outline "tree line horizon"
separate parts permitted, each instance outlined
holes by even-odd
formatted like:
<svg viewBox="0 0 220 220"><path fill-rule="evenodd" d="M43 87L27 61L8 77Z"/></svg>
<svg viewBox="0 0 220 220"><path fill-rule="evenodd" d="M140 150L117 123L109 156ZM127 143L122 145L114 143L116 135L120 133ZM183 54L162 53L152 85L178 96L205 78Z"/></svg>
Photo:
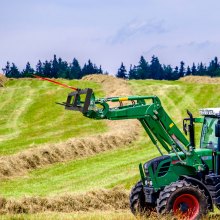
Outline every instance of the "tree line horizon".
<svg viewBox="0 0 220 220"><path fill-rule="evenodd" d="M201 76L205 76L216 77L220 76L220 64L217 57L215 57L210 61L208 66L201 62L196 65L194 61L192 65L186 67L184 61L181 61L179 66L175 66L173 69L170 65L161 64L158 57L152 55L151 61L147 62L145 58L142 55L137 65L131 65L128 71L122 61L118 71L114 75L119 78L130 79L144 79L167 80L177 80L182 77L190 75ZM42 62L39 60L37 64L35 69L31 67L30 63L27 61L26 67L20 72L18 68L14 63L7 62L6 66L2 70L6 77L11 78L16 78L33 77L33 73L34 74L44 77L51 78L80 79L86 75L95 74L109 74L107 71L103 72L101 64L99 67L90 60L81 67L77 59L73 58L72 62L69 63L54 55L53 59L49 61Z"/></svg>

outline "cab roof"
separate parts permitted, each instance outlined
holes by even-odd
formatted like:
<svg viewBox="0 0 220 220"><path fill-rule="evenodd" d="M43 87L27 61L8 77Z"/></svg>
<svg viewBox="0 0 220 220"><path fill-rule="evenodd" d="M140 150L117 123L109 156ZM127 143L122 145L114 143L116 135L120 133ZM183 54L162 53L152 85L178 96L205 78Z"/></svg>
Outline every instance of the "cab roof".
<svg viewBox="0 0 220 220"><path fill-rule="evenodd" d="M216 116L220 117L220 108L203 108L205 109L200 109L199 111L201 115L206 116Z"/></svg>

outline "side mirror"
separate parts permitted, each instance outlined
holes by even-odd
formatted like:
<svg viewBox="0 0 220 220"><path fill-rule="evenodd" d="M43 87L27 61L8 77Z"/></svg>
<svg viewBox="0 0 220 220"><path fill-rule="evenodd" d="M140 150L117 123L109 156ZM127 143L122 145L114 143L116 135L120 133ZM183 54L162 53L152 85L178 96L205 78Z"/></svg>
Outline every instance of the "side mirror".
<svg viewBox="0 0 220 220"><path fill-rule="evenodd" d="M216 137L220 137L220 120L218 120L217 124L215 126L215 135Z"/></svg>
<svg viewBox="0 0 220 220"><path fill-rule="evenodd" d="M189 118L187 118L183 119L183 130L186 136L187 134L188 133L190 128L189 128L191 125L192 128L193 126L194 119L192 114L187 108L187 113L189 116ZM189 124L188 126L187 121L190 121L190 125Z"/></svg>

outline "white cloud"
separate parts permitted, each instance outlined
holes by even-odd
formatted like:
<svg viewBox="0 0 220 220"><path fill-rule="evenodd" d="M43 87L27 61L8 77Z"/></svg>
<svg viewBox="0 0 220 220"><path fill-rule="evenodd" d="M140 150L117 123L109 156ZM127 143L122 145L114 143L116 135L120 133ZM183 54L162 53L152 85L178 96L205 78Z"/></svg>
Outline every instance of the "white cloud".
<svg viewBox="0 0 220 220"><path fill-rule="evenodd" d="M166 27L165 26L165 22L162 20L157 20L153 19L146 21L142 20L140 21L136 19L135 19L130 22L122 26L116 33L116 34L108 39L107 42L112 44L123 43L127 40L141 37L153 34L155 35L158 34L162 34L168 32L168 28Z"/></svg>

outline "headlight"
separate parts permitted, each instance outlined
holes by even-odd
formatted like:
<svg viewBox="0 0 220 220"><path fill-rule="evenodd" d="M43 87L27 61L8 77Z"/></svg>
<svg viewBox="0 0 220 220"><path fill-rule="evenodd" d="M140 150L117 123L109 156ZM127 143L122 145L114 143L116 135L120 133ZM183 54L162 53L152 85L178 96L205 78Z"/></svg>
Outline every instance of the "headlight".
<svg viewBox="0 0 220 220"><path fill-rule="evenodd" d="M152 181L146 180L145 183L146 186L152 186Z"/></svg>

